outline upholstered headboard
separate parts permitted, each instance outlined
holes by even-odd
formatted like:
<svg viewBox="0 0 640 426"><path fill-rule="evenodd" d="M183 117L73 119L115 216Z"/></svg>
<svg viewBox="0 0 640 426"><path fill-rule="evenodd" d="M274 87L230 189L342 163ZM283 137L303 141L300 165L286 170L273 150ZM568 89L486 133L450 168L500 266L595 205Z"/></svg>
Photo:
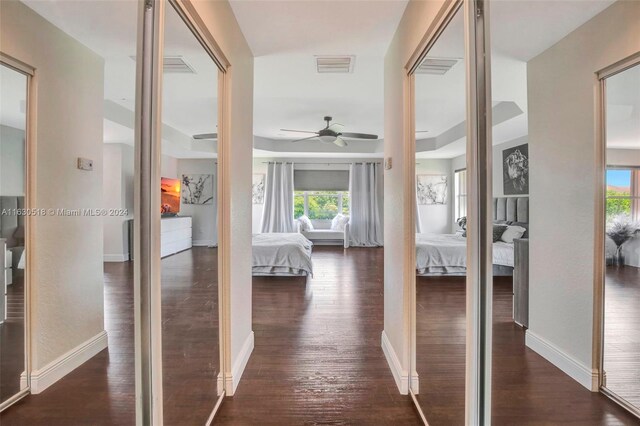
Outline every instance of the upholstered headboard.
<svg viewBox="0 0 640 426"><path fill-rule="evenodd" d="M4 210L7 214L0 214L0 237L7 240L7 247L10 248L24 245L24 228L25 216L16 214L16 210L25 208L25 201L23 196L0 196L0 213Z"/></svg>
<svg viewBox="0 0 640 426"><path fill-rule="evenodd" d="M529 222L529 197L494 197L493 221L502 221L526 223Z"/></svg>

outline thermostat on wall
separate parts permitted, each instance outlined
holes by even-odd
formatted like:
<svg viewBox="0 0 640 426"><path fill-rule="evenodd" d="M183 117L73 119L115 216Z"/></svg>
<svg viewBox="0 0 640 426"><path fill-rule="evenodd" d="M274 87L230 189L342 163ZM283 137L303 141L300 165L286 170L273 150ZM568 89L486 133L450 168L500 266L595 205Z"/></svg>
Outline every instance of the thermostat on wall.
<svg viewBox="0 0 640 426"><path fill-rule="evenodd" d="M90 171L94 170L93 169L93 160L84 158L78 157L77 162L77 168L81 170Z"/></svg>

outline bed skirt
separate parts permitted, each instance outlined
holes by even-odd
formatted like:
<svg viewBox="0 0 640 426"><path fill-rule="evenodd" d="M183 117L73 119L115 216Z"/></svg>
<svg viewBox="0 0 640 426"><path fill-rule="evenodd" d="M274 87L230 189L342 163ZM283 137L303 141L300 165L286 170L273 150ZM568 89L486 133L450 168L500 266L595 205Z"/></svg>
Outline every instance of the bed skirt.
<svg viewBox="0 0 640 426"><path fill-rule="evenodd" d="M466 267L432 267L417 271L417 276L466 276ZM493 264L493 276L513 276L514 268L509 266L499 265Z"/></svg>

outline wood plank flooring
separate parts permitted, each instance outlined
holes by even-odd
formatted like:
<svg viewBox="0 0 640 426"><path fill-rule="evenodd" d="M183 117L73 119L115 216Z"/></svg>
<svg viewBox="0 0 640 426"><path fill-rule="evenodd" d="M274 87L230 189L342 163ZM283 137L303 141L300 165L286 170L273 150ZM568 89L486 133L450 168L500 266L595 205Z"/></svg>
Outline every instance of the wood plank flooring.
<svg viewBox="0 0 640 426"><path fill-rule="evenodd" d="M616 267L610 265L607 269L605 285L605 328L604 369L606 373L607 388L634 405L640 408L640 268L629 266Z"/></svg>
<svg viewBox="0 0 640 426"><path fill-rule="evenodd" d="M219 363L217 324L217 249L195 248L162 260L163 316L164 411L166 425L203 425L216 403L216 379ZM109 339L109 349L103 351L39 395L30 395L0 415L0 425L5 426L43 425L50 426L95 425L135 425L134 353L133 344L133 263L105 263L105 326Z"/></svg>
<svg viewBox="0 0 640 426"><path fill-rule="evenodd" d="M13 283L7 286L7 318L0 326L0 402L6 400L15 394L20 391L20 379L21 373L25 370L24 353L24 297L23 272L20 270L13 270ZM0 303L4 302L0 297Z"/></svg>
<svg viewBox="0 0 640 426"><path fill-rule="evenodd" d="M325 246L315 246L313 256L314 278L276 278L253 277L253 327L255 334L255 347L236 394L225 401L214 423L224 425L303 425L307 424L402 425L421 425L410 398L399 394L381 348L381 334L383 327L383 249L351 248L347 249Z"/></svg>
<svg viewBox="0 0 640 426"><path fill-rule="evenodd" d="M512 288L510 278L495 278L494 288L493 357L493 406L492 425L558 425L562 424L589 425L636 425L640 422L604 396L587 390L536 353L524 345L524 331L512 322ZM464 278L446 277L417 277L417 368L420 379L420 393L418 399L430 425L462 425L464 421L465 295Z"/></svg>
<svg viewBox="0 0 640 426"><path fill-rule="evenodd" d="M383 323L383 249L316 247L314 253L315 275L312 279L288 278L254 278L253 323L257 343L235 396L226 399L214 424L245 425L358 424L367 425L420 424L409 397L399 395L379 344ZM105 264L105 317L111 346L41 394L30 396L0 415L2 426L23 425L134 425L134 414L132 265L128 263ZM202 425L212 406L215 381L215 350L208 344L211 324L215 324L214 306L215 250L198 248L163 260L163 282L165 314L165 401L166 425ZM511 286L509 280L497 280L495 288L494 353L494 425L561 424L591 425L638 424L637 420L600 394L590 393L524 345L524 332L511 321ZM418 279L418 370L421 376L420 399L431 425L463 425L464 413L464 281L459 278ZM214 365L202 367L203 359Z"/></svg>

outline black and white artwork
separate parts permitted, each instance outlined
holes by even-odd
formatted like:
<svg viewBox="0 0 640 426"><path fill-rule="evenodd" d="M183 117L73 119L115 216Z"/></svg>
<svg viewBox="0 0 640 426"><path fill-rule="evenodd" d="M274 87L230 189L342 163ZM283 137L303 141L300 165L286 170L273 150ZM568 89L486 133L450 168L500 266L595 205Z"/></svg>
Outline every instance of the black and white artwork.
<svg viewBox="0 0 640 426"><path fill-rule="evenodd" d="M447 192L448 188L446 175L430 175L424 174L417 176L417 199L419 205L443 205L447 204Z"/></svg>
<svg viewBox="0 0 640 426"><path fill-rule="evenodd" d="M503 150L503 183L504 195L521 195L529 193L529 174L528 143Z"/></svg>
<svg viewBox="0 0 640 426"><path fill-rule="evenodd" d="M189 204L204 205L213 203L213 175L209 174L187 174L189 175L182 174L182 186L181 190L182 200L183 204Z"/></svg>
<svg viewBox="0 0 640 426"><path fill-rule="evenodd" d="M264 204L265 179L265 174L253 174L252 193L252 200L253 204Z"/></svg>

